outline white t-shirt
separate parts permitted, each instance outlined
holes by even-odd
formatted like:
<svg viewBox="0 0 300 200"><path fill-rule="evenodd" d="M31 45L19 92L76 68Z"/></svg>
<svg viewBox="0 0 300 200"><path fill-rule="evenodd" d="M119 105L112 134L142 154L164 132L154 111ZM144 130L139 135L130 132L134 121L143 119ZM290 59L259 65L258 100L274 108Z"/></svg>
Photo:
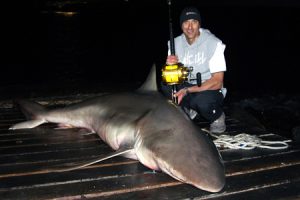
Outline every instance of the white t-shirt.
<svg viewBox="0 0 300 200"><path fill-rule="evenodd" d="M188 82L192 84L197 84L196 78L196 74L200 71L202 83L211 78L211 74L217 72L226 71L226 64L224 54L225 48L225 44L208 30L201 27L200 31L200 35L197 39L192 45L188 44L187 40L183 34L175 38L175 53L178 57L180 62L186 67L192 67L192 72L190 73ZM226 88L222 89L224 95L225 97L226 92ZM169 55L170 53L170 47L169 49ZM170 46L170 43L167 44Z"/></svg>

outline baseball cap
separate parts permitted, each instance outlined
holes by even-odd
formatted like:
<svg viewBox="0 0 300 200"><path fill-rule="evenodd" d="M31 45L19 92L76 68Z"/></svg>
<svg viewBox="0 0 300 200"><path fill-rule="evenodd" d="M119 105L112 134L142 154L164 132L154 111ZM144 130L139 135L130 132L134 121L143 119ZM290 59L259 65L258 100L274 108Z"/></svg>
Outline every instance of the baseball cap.
<svg viewBox="0 0 300 200"><path fill-rule="evenodd" d="M181 26L183 22L190 19L199 20L197 21L201 22L201 18L200 13L198 9L192 6L188 6L190 7L185 7L182 11L180 17L180 24Z"/></svg>

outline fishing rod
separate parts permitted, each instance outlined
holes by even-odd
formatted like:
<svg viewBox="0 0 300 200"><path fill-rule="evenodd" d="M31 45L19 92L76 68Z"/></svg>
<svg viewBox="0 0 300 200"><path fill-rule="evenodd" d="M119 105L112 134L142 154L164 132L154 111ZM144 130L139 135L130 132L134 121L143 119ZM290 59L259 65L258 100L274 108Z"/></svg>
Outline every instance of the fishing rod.
<svg viewBox="0 0 300 200"><path fill-rule="evenodd" d="M172 100L175 104L179 104L177 99L174 95L177 91L177 85L180 84L184 83L187 79L190 69L186 67L181 63L176 63L170 65L168 64L164 65L162 69L162 79L165 84L172 86ZM170 39L170 51L171 55L176 55L175 52L175 42L174 38L173 31L171 8L172 5L171 0L167 0L168 6L169 29Z"/></svg>
<svg viewBox="0 0 300 200"><path fill-rule="evenodd" d="M181 63L176 63L170 65L168 64L164 65L162 69L162 79L164 83L171 86L172 94L172 100L175 104L179 104L177 99L174 95L177 91L177 85L183 83L188 80L188 76L193 69L193 67L186 67ZM167 0L168 6L169 29L170 39L170 54L175 56L176 55L175 50L175 40L174 40L172 19L171 8L172 5L171 0ZM192 80L197 80L197 85L201 87L201 74L199 71L196 75L196 79L189 79Z"/></svg>
<svg viewBox="0 0 300 200"><path fill-rule="evenodd" d="M171 55L175 55L175 44L173 30L173 22L172 18L171 9L172 3L171 5L171 0L167 0L168 6L168 12L169 24L169 28L170 44L170 49Z"/></svg>

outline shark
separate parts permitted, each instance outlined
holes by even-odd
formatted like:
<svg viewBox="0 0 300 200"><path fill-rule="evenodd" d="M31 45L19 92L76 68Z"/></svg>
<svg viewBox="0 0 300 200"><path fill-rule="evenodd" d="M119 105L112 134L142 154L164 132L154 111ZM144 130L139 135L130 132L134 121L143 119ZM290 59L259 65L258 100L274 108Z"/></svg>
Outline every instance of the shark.
<svg viewBox="0 0 300 200"><path fill-rule="evenodd" d="M84 128L96 134L107 144L113 149L112 153L98 158L91 161L83 162L71 167L65 168L54 168L52 171L60 172L74 170L117 156L123 156L127 158L138 160L143 165L153 170L162 171L177 180L203 190L210 192L218 192L222 190L225 184L225 173L223 161L217 148L207 134L198 126L188 118L181 108L163 96L158 90L156 76L156 67L154 63L146 80L140 87L133 91L127 92L111 93L97 97L93 97L61 108L56 108L50 109L36 102L29 99L20 99L17 103L24 114L27 120L11 126L10 130L34 128L45 123L56 123L68 127L73 127Z"/></svg>

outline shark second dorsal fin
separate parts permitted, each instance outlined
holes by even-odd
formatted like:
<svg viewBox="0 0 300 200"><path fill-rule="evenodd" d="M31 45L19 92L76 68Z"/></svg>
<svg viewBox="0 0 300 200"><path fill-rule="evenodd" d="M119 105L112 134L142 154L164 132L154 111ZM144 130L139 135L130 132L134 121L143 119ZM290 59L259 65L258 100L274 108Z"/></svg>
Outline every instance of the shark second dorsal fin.
<svg viewBox="0 0 300 200"><path fill-rule="evenodd" d="M148 75L146 79L146 80L137 91L142 92L153 92L158 91L156 79L156 66L157 65L153 64L149 74Z"/></svg>

